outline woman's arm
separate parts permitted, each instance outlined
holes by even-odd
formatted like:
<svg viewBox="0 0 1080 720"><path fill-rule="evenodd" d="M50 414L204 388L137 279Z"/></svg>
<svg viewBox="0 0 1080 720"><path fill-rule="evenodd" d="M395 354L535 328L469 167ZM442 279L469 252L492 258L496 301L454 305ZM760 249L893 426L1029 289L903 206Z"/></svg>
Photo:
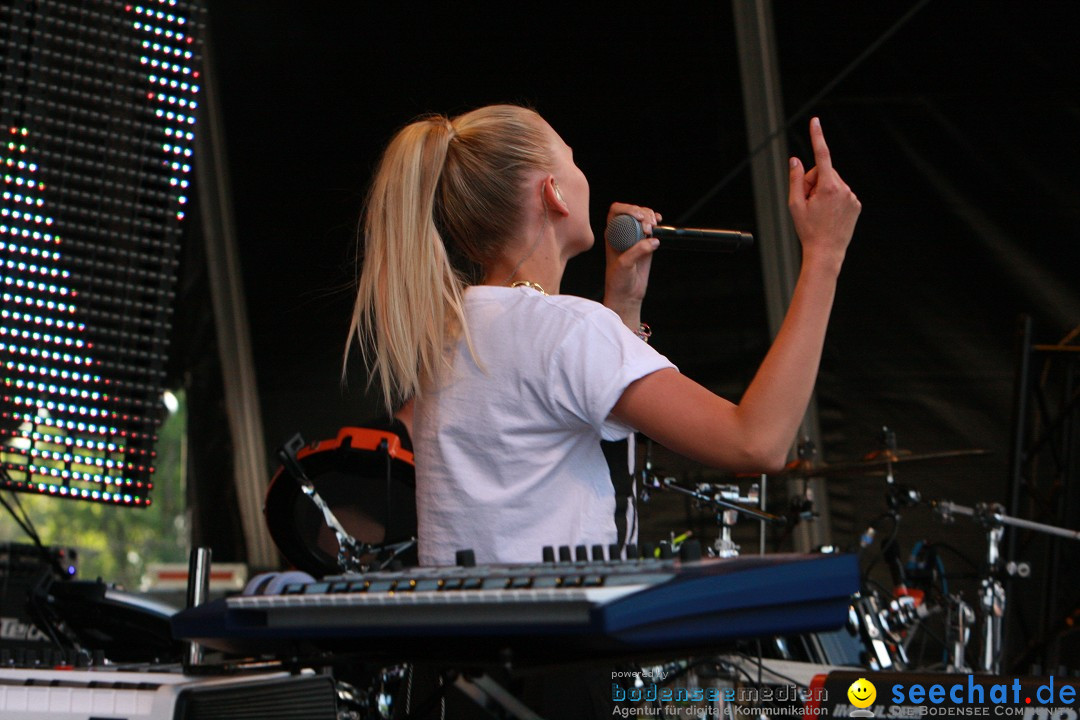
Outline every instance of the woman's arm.
<svg viewBox="0 0 1080 720"><path fill-rule="evenodd" d="M792 158L789 179L789 208L803 248L803 263L790 306L777 337L738 406L733 404L673 370L662 370L635 381L624 391L612 414L667 447L706 464L736 471L774 471L781 468L804 414L815 382L838 275L862 205L834 169L818 120L811 121L811 136L816 166L805 174L799 160Z"/></svg>

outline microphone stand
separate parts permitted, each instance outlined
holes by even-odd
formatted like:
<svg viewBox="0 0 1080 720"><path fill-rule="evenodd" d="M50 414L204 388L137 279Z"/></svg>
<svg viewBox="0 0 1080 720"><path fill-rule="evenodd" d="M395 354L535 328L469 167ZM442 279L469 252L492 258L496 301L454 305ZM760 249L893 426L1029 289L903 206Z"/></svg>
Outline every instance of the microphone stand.
<svg viewBox="0 0 1080 720"><path fill-rule="evenodd" d="M1030 571L1024 562L1018 565L1010 563L1002 567L1000 547L1005 525L1013 526L1075 540L1080 540L1080 531L1052 526L1006 515L1002 505L995 503L980 503L973 507L963 506L943 499L931 503L946 522L951 521L953 513L970 516L987 528L987 576L980 582L980 603L983 610L982 648L979 660L980 670L996 674L1000 672L1002 645L1002 636L1006 607L1006 592L1000 578L1003 570L1009 574L1017 573L1023 578Z"/></svg>

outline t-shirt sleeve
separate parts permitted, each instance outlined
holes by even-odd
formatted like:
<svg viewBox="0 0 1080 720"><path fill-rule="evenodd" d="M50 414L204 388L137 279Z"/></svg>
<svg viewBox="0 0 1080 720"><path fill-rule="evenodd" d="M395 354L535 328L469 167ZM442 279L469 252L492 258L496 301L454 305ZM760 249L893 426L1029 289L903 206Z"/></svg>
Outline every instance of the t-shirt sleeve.
<svg viewBox="0 0 1080 720"><path fill-rule="evenodd" d="M611 411L627 386L638 379L662 369L675 367L670 361L630 331L612 310L599 306L594 310L575 319L566 329L562 342L552 355L551 380L551 400L555 410L569 426L590 425L605 441L622 439L635 430L610 416Z"/></svg>

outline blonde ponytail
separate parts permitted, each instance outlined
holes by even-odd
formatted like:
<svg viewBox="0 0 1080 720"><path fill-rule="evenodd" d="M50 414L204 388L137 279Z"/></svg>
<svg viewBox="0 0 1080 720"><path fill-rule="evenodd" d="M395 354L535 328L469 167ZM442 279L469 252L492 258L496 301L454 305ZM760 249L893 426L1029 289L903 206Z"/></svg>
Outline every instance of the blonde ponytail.
<svg viewBox="0 0 1080 720"><path fill-rule="evenodd" d="M477 281L483 265L493 259L521 222L521 200L526 172L533 169L549 169L551 156L543 121L531 110L515 106L487 106L451 120L441 116L426 117L405 127L393 138L384 153L367 198L364 217L362 270L345 355L356 338L370 372L380 380L384 402L390 410L406 399L420 396L423 386L436 381L450 361L446 346L462 333L469 340L463 305L464 286Z"/></svg>

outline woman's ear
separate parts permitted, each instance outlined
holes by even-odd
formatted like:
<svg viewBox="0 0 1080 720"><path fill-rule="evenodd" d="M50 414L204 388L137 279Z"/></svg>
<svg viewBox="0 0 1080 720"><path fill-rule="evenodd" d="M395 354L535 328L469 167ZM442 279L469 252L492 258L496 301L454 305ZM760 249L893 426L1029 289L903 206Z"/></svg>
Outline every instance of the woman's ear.
<svg viewBox="0 0 1080 720"><path fill-rule="evenodd" d="M545 207L563 216L569 215L569 208L554 177L549 175L544 180L542 187L542 197Z"/></svg>

